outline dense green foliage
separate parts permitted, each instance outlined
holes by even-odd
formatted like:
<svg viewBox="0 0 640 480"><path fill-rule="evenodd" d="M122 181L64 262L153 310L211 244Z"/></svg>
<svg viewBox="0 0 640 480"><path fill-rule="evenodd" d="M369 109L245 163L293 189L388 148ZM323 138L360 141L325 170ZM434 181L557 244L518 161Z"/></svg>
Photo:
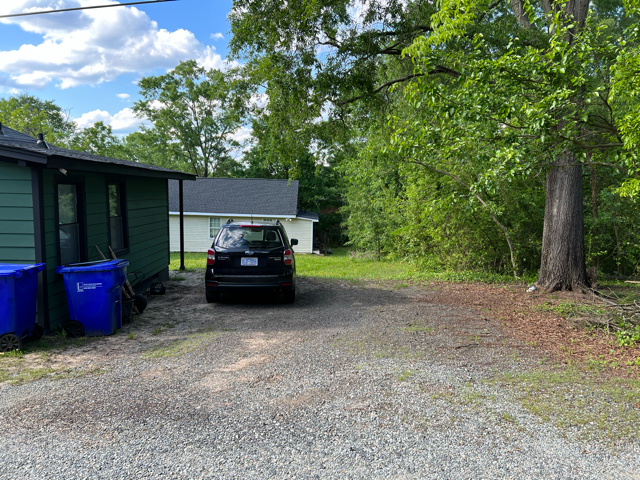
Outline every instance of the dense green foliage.
<svg viewBox="0 0 640 480"><path fill-rule="evenodd" d="M636 274L640 257L637 154L638 110L638 24L631 8L615 0L593 2L583 25L570 22L570 5L563 2L522 3L481 1L389 2L314 1L276 6L255 0L235 0L231 16L233 32L232 49L264 87L270 99L263 123L283 141L261 144L285 159L310 145L337 162L346 180L344 215L351 245L392 257L421 258L433 268L475 269L504 273L533 274L540 266L546 194L545 178L557 156L568 154L584 165L583 180L587 263L609 273Z"/></svg>
<svg viewBox="0 0 640 480"><path fill-rule="evenodd" d="M55 104L23 96L0 102L0 116L5 123L42 130L72 148L193 172L199 175L299 179L301 208L323 213L318 231L331 233L318 243L345 243L380 258L400 258L424 268L522 276L533 276L542 263L545 210L549 205L547 178L562 157L582 169L586 264L608 274L637 275L640 265L640 167L637 160L640 146L640 31L637 1L593 0L506 1L468 0L358 2L351 0L305 0L285 3L273 0L235 0L230 15L232 30L231 51L243 68L226 72L202 70L194 61L183 62L165 75L145 78L140 83L142 98L134 110L153 124L121 139L100 123L79 132ZM242 147L232 138L239 128L251 124L252 144L243 146L242 158L232 157Z"/></svg>

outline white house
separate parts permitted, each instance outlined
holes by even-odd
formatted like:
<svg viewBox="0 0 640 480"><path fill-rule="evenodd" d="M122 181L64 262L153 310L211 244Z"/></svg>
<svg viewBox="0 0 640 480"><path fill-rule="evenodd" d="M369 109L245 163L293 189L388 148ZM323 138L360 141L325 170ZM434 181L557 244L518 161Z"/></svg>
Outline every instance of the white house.
<svg viewBox="0 0 640 480"><path fill-rule="evenodd" d="M194 182L185 182L183 188L184 228L184 248L186 252L205 252L209 249L221 226L229 219L236 221L252 221L279 220L285 228L288 238L297 238L299 242L295 249L297 253L312 253L313 225L319 218L317 213L298 209L298 193L299 185L297 180L226 178L199 178ZM179 204L179 181L169 181L169 204L170 246L171 251L180 251Z"/></svg>

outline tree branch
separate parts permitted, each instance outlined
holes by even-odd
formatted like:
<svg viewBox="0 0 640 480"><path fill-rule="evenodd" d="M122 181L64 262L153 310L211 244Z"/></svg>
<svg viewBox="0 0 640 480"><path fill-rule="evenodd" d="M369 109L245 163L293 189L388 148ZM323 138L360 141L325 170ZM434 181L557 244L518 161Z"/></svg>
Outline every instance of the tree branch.
<svg viewBox="0 0 640 480"><path fill-rule="evenodd" d="M401 78L392 80L381 85L371 92L364 94L342 101L336 102L336 105L341 106L355 102L361 99L378 93L382 90L395 84L403 82L415 78L430 75L445 73L457 79L461 74L455 70L442 66L436 66L435 68L425 74L425 73L412 74Z"/></svg>

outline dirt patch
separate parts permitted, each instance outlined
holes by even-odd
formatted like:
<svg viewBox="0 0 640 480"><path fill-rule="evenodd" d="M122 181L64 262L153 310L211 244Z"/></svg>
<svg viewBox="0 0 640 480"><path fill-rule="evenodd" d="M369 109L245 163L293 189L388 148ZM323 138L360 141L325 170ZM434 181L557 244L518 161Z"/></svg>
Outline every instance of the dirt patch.
<svg viewBox="0 0 640 480"><path fill-rule="evenodd" d="M580 320L559 315L550 308L568 302L591 303L598 306L603 304L593 300L592 296L575 292L559 292L551 294L527 293L525 286L503 286L480 284L437 284L438 289L420 297L418 301L434 304L441 304L468 308L476 311L485 320L493 325L498 325L504 334L546 353L549 357L564 363L581 363L597 368L612 368L622 375L636 375L640 370L638 366L626 366L627 362L635 361L640 355L640 347L620 347L617 343L615 337L600 329L587 331Z"/></svg>
<svg viewBox="0 0 640 480"><path fill-rule="evenodd" d="M256 365L260 365L268 362L270 357L263 355L256 355L248 358L244 358L224 368L220 369L223 372L236 372L243 369Z"/></svg>

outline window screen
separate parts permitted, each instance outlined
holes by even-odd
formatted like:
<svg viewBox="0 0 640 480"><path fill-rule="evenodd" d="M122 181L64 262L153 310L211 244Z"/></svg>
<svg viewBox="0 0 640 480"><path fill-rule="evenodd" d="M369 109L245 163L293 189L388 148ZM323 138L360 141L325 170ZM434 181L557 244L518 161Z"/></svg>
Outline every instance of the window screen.
<svg viewBox="0 0 640 480"><path fill-rule="evenodd" d="M121 250L125 248L125 230L123 213L124 209L121 184L108 184L109 206L110 238L111 244L111 248L115 251Z"/></svg>
<svg viewBox="0 0 640 480"><path fill-rule="evenodd" d="M80 243L80 226L78 212L78 194L76 185L66 184L59 184L57 193L58 201L58 226L60 250L60 261L61 265L76 263L81 261Z"/></svg>
<svg viewBox="0 0 640 480"><path fill-rule="evenodd" d="M209 221L210 237L212 239L214 239L217 235L220 229L221 225L221 219L218 217L210 217Z"/></svg>

